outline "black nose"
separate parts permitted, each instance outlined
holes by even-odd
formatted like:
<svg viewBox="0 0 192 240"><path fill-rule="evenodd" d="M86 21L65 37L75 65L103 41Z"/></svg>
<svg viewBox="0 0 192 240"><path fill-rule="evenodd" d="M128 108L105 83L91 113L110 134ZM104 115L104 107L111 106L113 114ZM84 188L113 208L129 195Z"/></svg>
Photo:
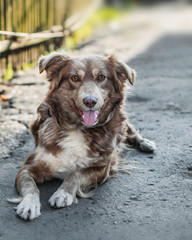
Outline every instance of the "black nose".
<svg viewBox="0 0 192 240"><path fill-rule="evenodd" d="M87 107L91 108L95 106L98 100L97 98L90 96L86 97L83 99L84 106L85 105Z"/></svg>

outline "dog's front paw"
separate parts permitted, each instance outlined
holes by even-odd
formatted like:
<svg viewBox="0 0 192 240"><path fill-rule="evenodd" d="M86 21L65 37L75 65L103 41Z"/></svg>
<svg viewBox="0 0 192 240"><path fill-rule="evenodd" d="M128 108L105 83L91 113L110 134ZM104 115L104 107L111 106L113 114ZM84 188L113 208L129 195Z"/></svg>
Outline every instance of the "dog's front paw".
<svg viewBox="0 0 192 240"><path fill-rule="evenodd" d="M73 202L73 198L74 200L73 196L64 190L62 189L58 189L49 200L49 203L51 207L59 208L63 208L63 207L71 205Z"/></svg>
<svg viewBox="0 0 192 240"><path fill-rule="evenodd" d="M27 194L20 203L16 208L15 206L16 213L18 216L25 220L32 220L39 217L41 215L40 211L41 205L39 200L39 196L37 195L31 194Z"/></svg>
<svg viewBox="0 0 192 240"><path fill-rule="evenodd" d="M139 142L138 146L139 150L143 152L150 153L154 152L156 150L156 146L155 142L149 140L145 138L144 138Z"/></svg>

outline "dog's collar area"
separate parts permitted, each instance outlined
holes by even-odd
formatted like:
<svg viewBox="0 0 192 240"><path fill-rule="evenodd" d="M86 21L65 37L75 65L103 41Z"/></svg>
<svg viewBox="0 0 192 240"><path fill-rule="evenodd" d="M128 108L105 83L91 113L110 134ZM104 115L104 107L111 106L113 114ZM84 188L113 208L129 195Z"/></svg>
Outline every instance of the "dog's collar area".
<svg viewBox="0 0 192 240"><path fill-rule="evenodd" d="M47 111L47 115L50 117L52 117L50 110L50 108L48 108Z"/></svg>
<svg viewBox="0 0 192 240"><path fill-rule="evenodd" d="M104 125L108 123L113 117L115 113L116 109L116 106L111 113L109 115L106 120L105 122L104 120L104 122L97 125L97 127L103 126ZM97 124L97 123L96 122L96 124Z"/></svg>

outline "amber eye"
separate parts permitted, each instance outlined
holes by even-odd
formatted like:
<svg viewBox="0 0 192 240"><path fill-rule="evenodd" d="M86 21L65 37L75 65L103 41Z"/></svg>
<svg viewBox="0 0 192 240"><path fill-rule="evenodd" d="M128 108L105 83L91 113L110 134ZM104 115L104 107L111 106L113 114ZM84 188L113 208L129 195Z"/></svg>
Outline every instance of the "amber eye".
<svg viewBox="0 0 192 240"><path fill-rule="evenodd" d="M71 80L75 82L79 81L79 77L77 75L73 75L71 78Z"/></svg>
<svg viewBox="0 0 192 240"><path fill-rule="evenodd" d="M106 77L104 75L100 74L98 77L99 82L100 81L104 81Z"/></svg>

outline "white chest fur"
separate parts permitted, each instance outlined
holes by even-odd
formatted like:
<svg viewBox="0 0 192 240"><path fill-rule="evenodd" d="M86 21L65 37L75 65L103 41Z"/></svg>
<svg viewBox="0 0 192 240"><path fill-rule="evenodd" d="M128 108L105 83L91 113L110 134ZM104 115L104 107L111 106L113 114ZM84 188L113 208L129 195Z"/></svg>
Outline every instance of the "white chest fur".
<svg viewBox="0 0 192 240"><path fill-rule="evenodd" d="M88 158L88 153L89 147L88 147L82 132L79 130L75 130L67 133L67 136L61 140L58 144L63 150L59 152L56 156L51 153L47 152L45 148L38 146L35 151L36 155L35 160L38 161L42 161L49 165L53 171L58 172L64 172L69 171L77 169L75 168L87 167L92 159Z"/></svg>
<svg viewBox="0 0 192 240"><path fill-rule="evenodd" d="M82 167L86 163L85 159L87 159L87 153L89 149L89 147L88 147L82 132L79 130L73 130L75 131L70 131L67 137L66 137L57 145L60 146L62 149L63 147L63 153L62 151L59 157L64 158L73 164L75 163L76 164L80 167Z"/></svg>

